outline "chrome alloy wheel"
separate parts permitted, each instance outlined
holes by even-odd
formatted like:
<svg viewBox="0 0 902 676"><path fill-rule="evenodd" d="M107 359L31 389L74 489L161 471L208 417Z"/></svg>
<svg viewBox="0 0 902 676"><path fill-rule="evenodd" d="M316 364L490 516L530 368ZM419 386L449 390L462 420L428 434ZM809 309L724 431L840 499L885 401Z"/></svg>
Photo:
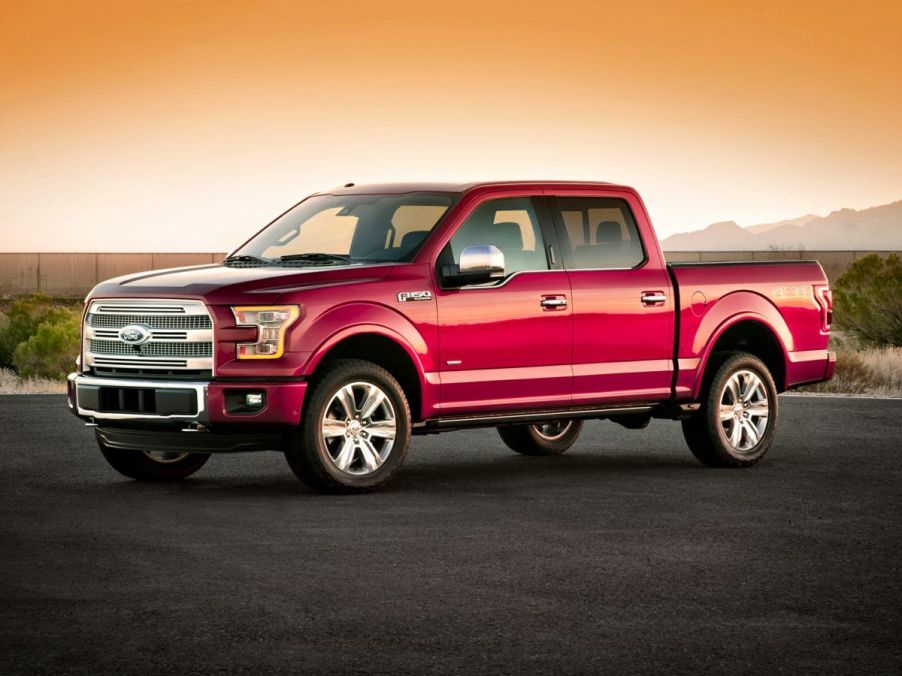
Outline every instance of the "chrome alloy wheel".
<svg viewBox="0 0 902 676"><path fill-rule="evenodd" d="M724 433L732 448L742 452L748 451L755 447L763 436L767 427L770 410L766 387L760 377L750 370L740 370L731 375L725 385L720 397L719 420Z"/></svg>
<svg viewBox="0 0 902 676"><path fill-rule="evenodd" d="M154 462L161 464L173 464L178 462L187 457L190 454L186 452L173 452L143 451L144 455Z"/></svg>
<svg viewBox="0 0 902 676"><path fill-rule="evenodd" d="M394 408L387 394L374 383L359 381L345 385L334 394L326 407L321 423L321 434L330 460L337 469L345 473L358 476L370 474L378 469L388 457L392 449L397 431L397 424Z"/></svg>
<svg viewBox="0 0 902 676"><path fill-rule="evenodd" d="M565 420L561 421L553 421L531 425L538 436L548 441L555 441L561 438L573 427L573 420Z"/></svg>

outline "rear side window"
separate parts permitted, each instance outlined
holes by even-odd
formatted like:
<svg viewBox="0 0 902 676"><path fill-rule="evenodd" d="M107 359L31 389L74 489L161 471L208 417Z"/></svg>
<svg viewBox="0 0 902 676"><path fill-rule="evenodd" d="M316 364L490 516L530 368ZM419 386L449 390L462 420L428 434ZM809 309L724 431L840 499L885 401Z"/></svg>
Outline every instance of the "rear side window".
<svg viewBox="0 0 902 676"><path fill-rule="evenodd" d="M628 205L624 200L613 198L580 198L560 197L556 200L559 211L559 219L562 226L561 243L568 269L615 269L636 267L645 260L645 253L636 224Z"/></svg>

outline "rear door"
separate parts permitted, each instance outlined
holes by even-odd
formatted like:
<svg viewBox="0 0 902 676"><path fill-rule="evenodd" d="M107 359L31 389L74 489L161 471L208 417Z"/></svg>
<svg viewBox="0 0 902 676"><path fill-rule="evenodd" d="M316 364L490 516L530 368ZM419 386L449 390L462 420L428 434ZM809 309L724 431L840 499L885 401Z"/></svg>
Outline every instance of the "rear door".
<svg viewBox="0 0 902 676"><path fill-rule="evenodd" d="M573 318L573 404L663 400L670 395L674 341L674 301L668 274L639 200L629 193L583 195L564 192L548 197L571 287Z"/></svg>
<svg viewBox="0 0 902 676"><path fill-rule="evenodd" d="M464 216L439 256L438 265L459 263L461 251L467 246L494 245L505 255L505 277L490 284L457 288L443 288L437 274L436 293L438 313L441 392L440 408L444 414L568 405L571 397L571 330L570 289L567 275L551 252L556 232L542 202L526 195L497 198L487 197L473 206Z"/></svg>

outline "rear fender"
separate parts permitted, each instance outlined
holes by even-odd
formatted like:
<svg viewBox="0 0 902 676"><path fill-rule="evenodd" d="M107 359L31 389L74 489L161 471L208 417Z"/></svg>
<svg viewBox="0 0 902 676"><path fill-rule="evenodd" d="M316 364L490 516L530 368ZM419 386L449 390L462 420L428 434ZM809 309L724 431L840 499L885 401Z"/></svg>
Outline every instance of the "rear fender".
<svg viewBox="0 0 902 676"><path fill-rule="evenodd" d="M776 339L780 346L785 366L789 362L788 355L793 349L793 337L787 324L776 306L760 295L746 291L739 291L723 297L713 304L696 327L691 339L689 354L684 356L690 359L699 358L694 374L691 397L694 401L699 397L703 379L709 360L714 351L718 341L726 331L740 322L751 320L763 325ZM777 383L778 389L783 389L786 383ZM680 339L681 346L686 345L688 341Z"/></svg>

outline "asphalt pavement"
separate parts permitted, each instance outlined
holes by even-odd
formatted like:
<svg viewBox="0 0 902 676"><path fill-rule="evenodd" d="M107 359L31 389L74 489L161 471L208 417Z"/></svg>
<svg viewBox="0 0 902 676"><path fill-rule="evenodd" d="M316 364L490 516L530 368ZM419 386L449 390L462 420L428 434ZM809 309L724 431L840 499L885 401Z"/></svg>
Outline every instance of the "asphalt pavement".
<svg viewBox="0 0 902 676"><path fill-rule="evenodd" d="M526 458L510 452L491 429L415 438L410 457L389 492L338 497L313 494L294 478L282 457L275 453L215 456L196 476L177 484L143 484L123 479L104 463L89 430L67 412L63 396L0 396L0 673L394 673L687 673L714 672L899 673L902 669L902 401L783 397L781 426L769 455L752 470L714 470L703 467L689 454L676 423L655 420L647 430L629 431L609 422L590 422L576 446L560 458Z"/></svg>

